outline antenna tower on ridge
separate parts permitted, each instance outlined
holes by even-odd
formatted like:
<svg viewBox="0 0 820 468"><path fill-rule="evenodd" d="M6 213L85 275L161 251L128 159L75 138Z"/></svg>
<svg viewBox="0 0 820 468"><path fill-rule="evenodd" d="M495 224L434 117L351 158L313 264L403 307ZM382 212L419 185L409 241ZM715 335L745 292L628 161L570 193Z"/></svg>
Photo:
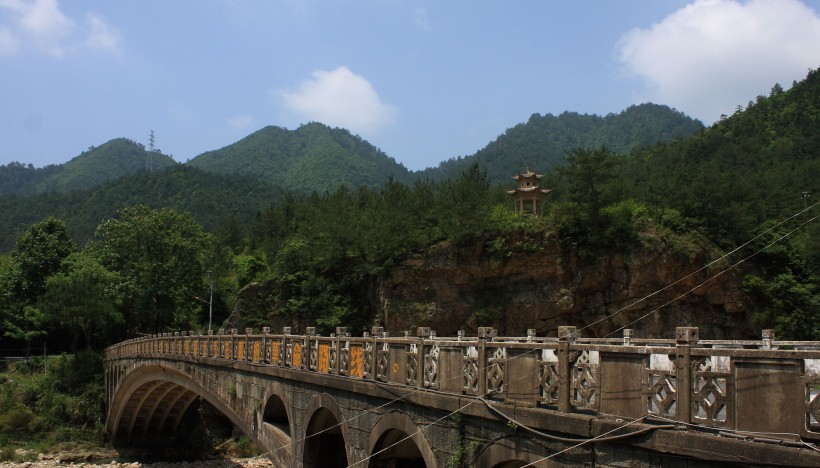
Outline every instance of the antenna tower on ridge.
<svg viewBox="0 0 820 468"><path fill-rule="evenodd" d="M153 170L153 163L152 158L155 151L155 135L153 130L151 129L149 139L149 148L148 152L146 156L145 169L149 171L149 172Z"/></svg>

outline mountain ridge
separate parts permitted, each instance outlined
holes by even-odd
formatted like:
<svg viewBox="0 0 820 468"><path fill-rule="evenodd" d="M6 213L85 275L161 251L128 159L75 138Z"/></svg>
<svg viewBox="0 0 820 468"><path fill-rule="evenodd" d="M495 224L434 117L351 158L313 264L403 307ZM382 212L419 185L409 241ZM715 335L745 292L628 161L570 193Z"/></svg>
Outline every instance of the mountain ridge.
<svg viewBox="0 0 820 468"><path fill-rule="evenodd" d="M532 114L529 119L510 128L472 155L443 161L436 167L413 172L367 141L343 129L312 122L291 130L273 125L267 126L219 149L205 152L183 164L213 173L237 174L260 179L284 189L303 193L335 189L340 186L378 188L390 179L409 184L421 179L440 180L457 177L476 161L494 183L504 183L528 161L540 172L549 171L562 163L566 152L576 147L605 145L616 152L626 152L636 147L691 134L703 128L700 122L666 106L646 103L629 107L620 113L601 116L567 111L557 116ZM148 168L149 160L154 171L179 164L158 151L150 152L141 144L126 138L115 138L80 154L63 164L36 168L17 163L0 166L0 195L28 196L48 192L66 193L95 186Z"/></svg>

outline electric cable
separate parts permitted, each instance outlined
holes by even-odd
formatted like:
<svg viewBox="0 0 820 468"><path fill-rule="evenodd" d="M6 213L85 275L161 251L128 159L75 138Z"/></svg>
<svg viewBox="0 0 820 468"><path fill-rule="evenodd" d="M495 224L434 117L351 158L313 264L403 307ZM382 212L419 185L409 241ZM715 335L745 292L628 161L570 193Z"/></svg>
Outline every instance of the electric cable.
<svg viewBox="0 0 820 468"><path fill-rule="evenodd" d="M735 268L748 260L761 253L782 240L796 232L809 223L817 219L817 216L811 218L783 236L771 242L761 249L742 259L714 275L708 278L696 286L636 319L618 328L606 336L609 337L622 330L644 319L663 308L673 303L706 284L712 280Z"/></svg>
<svg viewBox="0 0 820 468"><path fill-rule="evenodd" d="M675 285L695 275L726 258L732 255L769 232L799 216L818 205L819 201L797 212L785 219L773 225L756 236L727 253L685 276L652 293L637 300L621 308L609 315L591 323L577 330L578 333L597 324L612 318L637 304L641 303Z"/></svg>

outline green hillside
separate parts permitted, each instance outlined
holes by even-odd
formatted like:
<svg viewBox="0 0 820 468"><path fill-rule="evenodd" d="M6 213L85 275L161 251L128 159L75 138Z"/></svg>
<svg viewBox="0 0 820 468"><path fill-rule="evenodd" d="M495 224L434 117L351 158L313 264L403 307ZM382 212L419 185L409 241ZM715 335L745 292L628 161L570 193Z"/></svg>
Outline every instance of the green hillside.
<svg viewBox="0 0 820 468"><path fill-rule="evenodd" d="M19 162L12 162L8 164L0 166L0 196L13 194L20 196L26 196L35 194L38 186L42 181L51 176L58 173L62 170L62 165L51 165L41 168L36 168L30 164L26 165Z"/></svg>
<svg viewBox="0 0 820 468"><path fill-rule="evenodd" d="M373 188L380 187L390 176L407 183L411 178L410 172L403 166L366 141L344 129L332 128L319 123L310 123L292 131L280 127L268 126L231 145L218 150L204 153L191 160L187 164L207 171L225 174L240 174L259 178L284 189L305 193L335 189L340 186L356 187L363 186Z"/></svg>
<svg viewBox="0 0 820 468"><path fill-rule="evenodd" d="M114 216L118 209L143 204L153 208L172 208L178 211L191 213L195 220L210 230L215 230L228 219L232 217L241 223L250 223L257 213L281 197L281 190L262 182L241 176L212 174L193 168L177 165L161 171L144 171L106 183L91 189L62 194L51 192L28 197L5 196L0 198L0 219L5 220L0 227L0 252L9 250L20 234L30 225L48 216L54 216L65 221L72 237L81 245L92 235L94 230L101 221Z"/></svg>
<svg viewBox="0 0 820 468"><path fill-rule="evenodd" d="M530 163L537 172L547 172L564 163L566 151L580 147L597 147L603 145L617 153L626 153L643 146L688 136L704 127L700 122L666 106L647 103L630 107L620 113L601 116L564 112L558 116L533 114L528 121L511 128L472 156L451 159L442 163L437 167L420 172L420 176L435 180L440 180L457 177L473 163L477 163L488 175L492 182L508 184L511 176L524 169L524 163Z"/></svg>
<svg viewBox="0 0 820 468"><path fill-rule="evenodd" d="M16 163L0 166L0 195L14 194L21 196L50 192L66 193L71 191L88 189L108 181L145 169L160 170L177 164L172 158L157 152L149 152L140 144L124 138L118 138L107 142L98 147L93 147L62 165L53 165L40 169Z"/></svg>
<svg viewBox="0 0 820 468"><path fill-rule="evenodd" d="M712 238L727 240L730 244L750 238L761 225L794 213L800 208L817 201L820 194L820 72L815 70L785 93L780 85L774 86L768 96L759 96L744 108L739 107L735 114L688 138L644 149L634 155L623 168L619 191L651 204L675 208L688 218L702 219Z"/></svg>

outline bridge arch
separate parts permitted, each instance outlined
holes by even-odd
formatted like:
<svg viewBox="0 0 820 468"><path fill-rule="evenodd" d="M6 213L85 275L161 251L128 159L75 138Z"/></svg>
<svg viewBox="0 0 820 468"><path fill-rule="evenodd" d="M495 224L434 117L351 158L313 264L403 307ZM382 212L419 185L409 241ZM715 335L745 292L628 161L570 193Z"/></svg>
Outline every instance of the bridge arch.
<svg viewBox="0 0 820 468"><path fill-rule="evenodd" d="M158 365L149 365L135 369L129 373L117 387L111 401L106 424L114 442L121 441L146 440L174 435L177 427L188 409L198 397L202 397L247 434L255 439L253 433L233 410L205 388L184 374Z"/></svg>
<svg viewBox="0 0 820 468"><path fill-rule="evenodd" d="M268 388L263 396L264 406L258 416L259 438L264 440L265 446L272 447L270 458L279 466L286 466L291 463L293 452L293 436L294 432L292 412L287 393L280 383L274 381Z"/></svg>
<svg viewBox="0 0 820 468"><path fill-rule="evenodd" d="M536 463L540 467L559 467L564 465L552 460L544 460L544 458L552 454L548 449L529 438L511 436L498 439L484 448L476 459L476 468L516 468Z"/></svg>
<svg viewBox="0 0 820 468"><path fill-rule="evenodd" d="M350 465L350 458L347 452L348 429L346 420L338 405L331 395L324 392L313 397L304 414L303 424L304 432L304 438L302 446L303 467L346 467Z"/></svg>
<svg viewBox="0 0 820 468"><path fill-rule="evenodd" d="M369 467L396 466L418 466L422 461L427 468L437 467L435 456L426 438L412 419L402 412L394 411L383 415L376 424L371 432L368 443Z"/></svg>

